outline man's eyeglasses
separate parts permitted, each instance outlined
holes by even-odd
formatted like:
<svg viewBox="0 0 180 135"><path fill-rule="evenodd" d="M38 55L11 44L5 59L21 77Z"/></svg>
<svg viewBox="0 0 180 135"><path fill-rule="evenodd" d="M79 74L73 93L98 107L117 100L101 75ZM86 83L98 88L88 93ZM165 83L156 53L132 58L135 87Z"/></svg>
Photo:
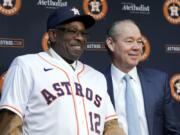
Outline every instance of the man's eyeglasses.
<svg viewBox="0 0 180 135"><path fill-rule="evenodd" d="M75 28L69 28L61 27L57 27L56 29L61 31L65 34L72 35L73 36L77 36L81 35L83 38L87 39L88 37L88 33L85 31L81 31Z"/></svg>

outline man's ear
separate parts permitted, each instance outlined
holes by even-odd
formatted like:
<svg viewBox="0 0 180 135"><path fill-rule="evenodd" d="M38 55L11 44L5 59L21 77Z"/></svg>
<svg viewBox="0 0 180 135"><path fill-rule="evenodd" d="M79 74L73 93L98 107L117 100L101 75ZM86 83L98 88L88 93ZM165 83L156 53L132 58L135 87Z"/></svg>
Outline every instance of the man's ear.
<svg viewBox="0 0 180 135"><path fill-rule="evenodd" d="M55 31L50 29L48 32L48 35L51 42L55 43L56 41L56 36L57 36Z"/></svg>
<svg viewBox="0 0 180 135"><path fill-rule="evenodd" d="M108 37L107 39L106 37L106 44L107 48L111 51L114 51L114 47L115 45L113 40L112 37Z"/></svg>

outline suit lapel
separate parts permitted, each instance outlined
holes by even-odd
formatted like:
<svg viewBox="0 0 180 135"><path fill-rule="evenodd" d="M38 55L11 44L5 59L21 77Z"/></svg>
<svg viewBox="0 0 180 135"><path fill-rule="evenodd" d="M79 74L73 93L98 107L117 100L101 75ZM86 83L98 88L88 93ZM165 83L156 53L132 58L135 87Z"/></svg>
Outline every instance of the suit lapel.
<svg viewBox="0 0 180 135"><path fill-rule="evenodd" d="M108 93L110 96L111 101L115 109L115 106L114 95L112 82L111 71L111 66L109 66L105 73L104 73L107 80L107 89Z"/></svg>
<svg viewBox="0 0 180 135"><path fill-rule="evenodd" d="M153 97L152 93L153 95L153 86L150 79L149 78L148 74L145 73L145 72L140 69L138 69L138 73L140 80L142 88L142 92L144 100L144 105L146 117L148 126L149 134L149 135L153 135L153 114L151 106L152 106Z"/></svg>

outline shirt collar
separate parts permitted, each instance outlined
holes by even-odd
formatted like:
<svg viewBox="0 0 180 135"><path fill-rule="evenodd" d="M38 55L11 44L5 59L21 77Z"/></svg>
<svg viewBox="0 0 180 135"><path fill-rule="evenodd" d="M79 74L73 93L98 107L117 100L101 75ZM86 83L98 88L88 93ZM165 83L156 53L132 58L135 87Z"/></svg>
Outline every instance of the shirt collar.
<svg viewBox="0 0 180 135"><path fill-rule="evenodd" d="M55 52L54 49L51 48L48 50L48 54L52 57L58 60L62 60L66 62L67 63L62 57ZM77 61L75 61L71 64L68 63L73 69L74 71L76 69L77 65Z"/></svg>
<svg viewBox="0 0 180 135"><path fill-rule="evenodd" d="M131 77L133 80L138 81L138 80L137 67L134 67L133 69L128 72L128 73Z"/></svg>
<svg viewBox="0 0 180 135"><path fill-rule="evenodd" d="M111 75L115 77L113 77L117 82L121 82L123 77L124 77L125 73L120 70L113 64L111 66Z"/></svg>
<svg viewBox="0 0 180 135"><path fill-rule="evenodd" d="M122 79L126 73L125 73L120 70L113 64L111 66L111 72L112 76L113 76L117 79L118 83L120 81L122 81ZM137 69L135 66L133 69L128 72L128 73L131 77L133 80L138 81L138 78Z"/></svg>

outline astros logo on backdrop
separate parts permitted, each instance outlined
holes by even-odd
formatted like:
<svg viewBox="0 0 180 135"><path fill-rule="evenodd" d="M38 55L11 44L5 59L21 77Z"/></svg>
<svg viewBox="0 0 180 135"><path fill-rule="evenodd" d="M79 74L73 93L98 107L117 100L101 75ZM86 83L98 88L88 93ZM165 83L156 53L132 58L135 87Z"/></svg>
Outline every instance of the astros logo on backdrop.
<svg viewBox="0 0 180 135"><path fill-rule="evenodd" d="M163 6L163 12L164 16L169 23L177 25L180 24L180 0L166 0Z"/></svg>
<svg viewBox="0 0 180 135"><path fill-rule="evenodd" d="M176 74L173 76L172 77L170 80L170 85L172 97L176 100L180 102L180 74Z"/></svg>
<svg viewBox="0 0 180 135"><path fill-rule="evenodd" d="M142 39L144 44L142 53L141 60L139 61L144 61L148 58L150 54L150 49L151 51L150 46L150 44L146 37L144 36L142 36Z"/></svg>
<svg viewBox="0 0 180 135"><path fill-rule="evenodd" d="M0 4L0 13L7 16L11 16L15 14L20 10L21 6L21 0L2 0L2 2Z"/></svg>
<svg viewBox="0 0 180 135"><path fill-rule="evenodd" d="M106 0L83 0L83 9L85 13L86 14L90 15L94 17L95 18L93 19L100 20L105 17L105 16L107 12L108 8Z"/></svg>

